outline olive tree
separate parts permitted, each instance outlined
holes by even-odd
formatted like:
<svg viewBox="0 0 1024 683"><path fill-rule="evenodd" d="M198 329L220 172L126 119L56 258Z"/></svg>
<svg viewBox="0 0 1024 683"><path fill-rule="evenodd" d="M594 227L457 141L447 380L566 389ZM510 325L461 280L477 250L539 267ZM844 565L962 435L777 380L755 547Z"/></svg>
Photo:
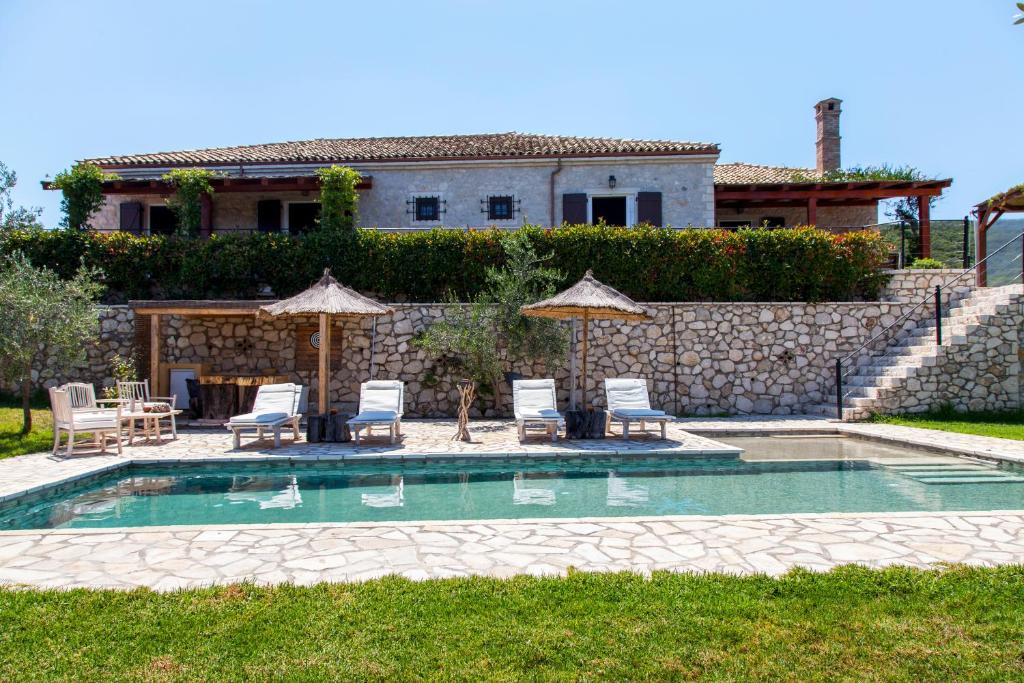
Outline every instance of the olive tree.
<svg viewBox="0 0 1024 683"><path fill-rule="evenodd" d="M14 206L13 192L17 182L17 174L0 161L0 230L29 229L38 229L42 227L39 221L42 209L37 207L27 208Z"/></svg>
<svg viewBox="0 0 1024 683"><path fill-rule="evenodd" d="M98 333L98 317L95 305L102 287L96 282L97 272L81 268L71 280L62 280L51 270L35 267L21 254L16 253L0 261L0 342L0 378L6 383L20 385L23 411L22 434L27 434L32 426L30 403L33 370L42 369L47 362L53 360L65 368L83 359L85 346Z"/></svg>

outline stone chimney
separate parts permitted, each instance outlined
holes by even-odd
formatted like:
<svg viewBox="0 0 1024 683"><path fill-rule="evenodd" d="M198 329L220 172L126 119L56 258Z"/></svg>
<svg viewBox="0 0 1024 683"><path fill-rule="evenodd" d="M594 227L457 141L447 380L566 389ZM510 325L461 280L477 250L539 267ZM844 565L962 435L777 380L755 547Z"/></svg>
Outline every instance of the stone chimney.
<svg viewBox="0 0 1024 683"><path fill-rule="evenodd" d="M819 102L815 106L815 117L817 129L816 142L816 168L819 173L823 173L841 168L840 145L841 140L840 127L841 100L836 98L829 98Z"/></svg>

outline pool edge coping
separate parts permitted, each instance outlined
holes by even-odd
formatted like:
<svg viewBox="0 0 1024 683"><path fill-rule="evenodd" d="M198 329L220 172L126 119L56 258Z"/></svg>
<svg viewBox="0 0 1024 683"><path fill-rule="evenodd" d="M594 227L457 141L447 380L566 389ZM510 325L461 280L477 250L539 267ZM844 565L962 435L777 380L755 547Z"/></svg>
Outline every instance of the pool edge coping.
<svg viewBox="0 0 1024 683"><path fill-rule="evenodd" d="M751 514L638 516L628 517L511 518L476 520L437 520L284 523L199 525L176 525L98 528L87 527L54 529L0 530L0 538L23 536L86 535L107 535L151 533L180 533L194 531L198 534L206 531L243 532L248 530L329 529L345 529L418 528L429 531L431 527L443 527L590 524L639 524L689 522L752 522L783 519L798 520L877 519L967 517L996 517L1004 515L1024 516L1024 510L956 510L934 511L781 513Z"/></svg>

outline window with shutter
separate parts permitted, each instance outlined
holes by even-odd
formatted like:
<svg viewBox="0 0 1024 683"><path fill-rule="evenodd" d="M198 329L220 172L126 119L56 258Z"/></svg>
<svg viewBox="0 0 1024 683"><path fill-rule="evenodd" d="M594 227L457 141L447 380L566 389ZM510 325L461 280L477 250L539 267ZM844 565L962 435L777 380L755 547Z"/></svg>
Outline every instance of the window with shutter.
<svg viewBox="0 0 1024 683"><path fill-rule="evenodd" d="M282 225L282 204L280 200L274 199L257 201L257 227L260 232L280 232Z"/></svg>
<svg viewBox="0 0 1024 683"><path fill-rule="evenodd" d="M563 210L562 212L563 222L574 225L587 223L587 207L588 201L586 193L567 193L563 195Z"/></svg>
<svg viewBox="0 0 1024 683"><path fill-rule="evenodd" d="M122 231L138 234L142 233L142 221L143 205L139 202L124 202L119 205L120 213L119 229Z"/></svg>
<svg viewBox="0 0 1024 683"><path fill-rule="evenodd" d="M663 226L662 217L662 192L637 192L637 222L643 224L647 224L658 227Z"/></svg>

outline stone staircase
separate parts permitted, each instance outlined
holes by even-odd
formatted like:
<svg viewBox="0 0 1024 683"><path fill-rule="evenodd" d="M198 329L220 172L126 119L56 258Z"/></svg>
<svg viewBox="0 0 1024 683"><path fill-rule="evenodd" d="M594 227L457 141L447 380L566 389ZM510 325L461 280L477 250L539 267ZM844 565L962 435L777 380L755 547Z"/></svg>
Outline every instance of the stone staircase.
<svg viewBox="0 0 1024 683"><path fill-rule="evenodd" d="M914 385L913 379L922 367L933 366L946 359L947 354L966 350L971 344L971 333L993 316L1006 315L1010 306L1019 305L1020 298L1024 293L1024 284L977 289L957 300L947 307L942 323L943 341L941 347L935 344L935 320L922 310L919 314L924 318L916 326L898 333L889 344L871 352L865 349L862 356L854 361L855 367L847 372L844 379L844 420L863 419L874 413L881 412L884 399L904 393L908 390L919 391L920 387ZM807 406L806 414L836 417L835 402Z"/></svg>

